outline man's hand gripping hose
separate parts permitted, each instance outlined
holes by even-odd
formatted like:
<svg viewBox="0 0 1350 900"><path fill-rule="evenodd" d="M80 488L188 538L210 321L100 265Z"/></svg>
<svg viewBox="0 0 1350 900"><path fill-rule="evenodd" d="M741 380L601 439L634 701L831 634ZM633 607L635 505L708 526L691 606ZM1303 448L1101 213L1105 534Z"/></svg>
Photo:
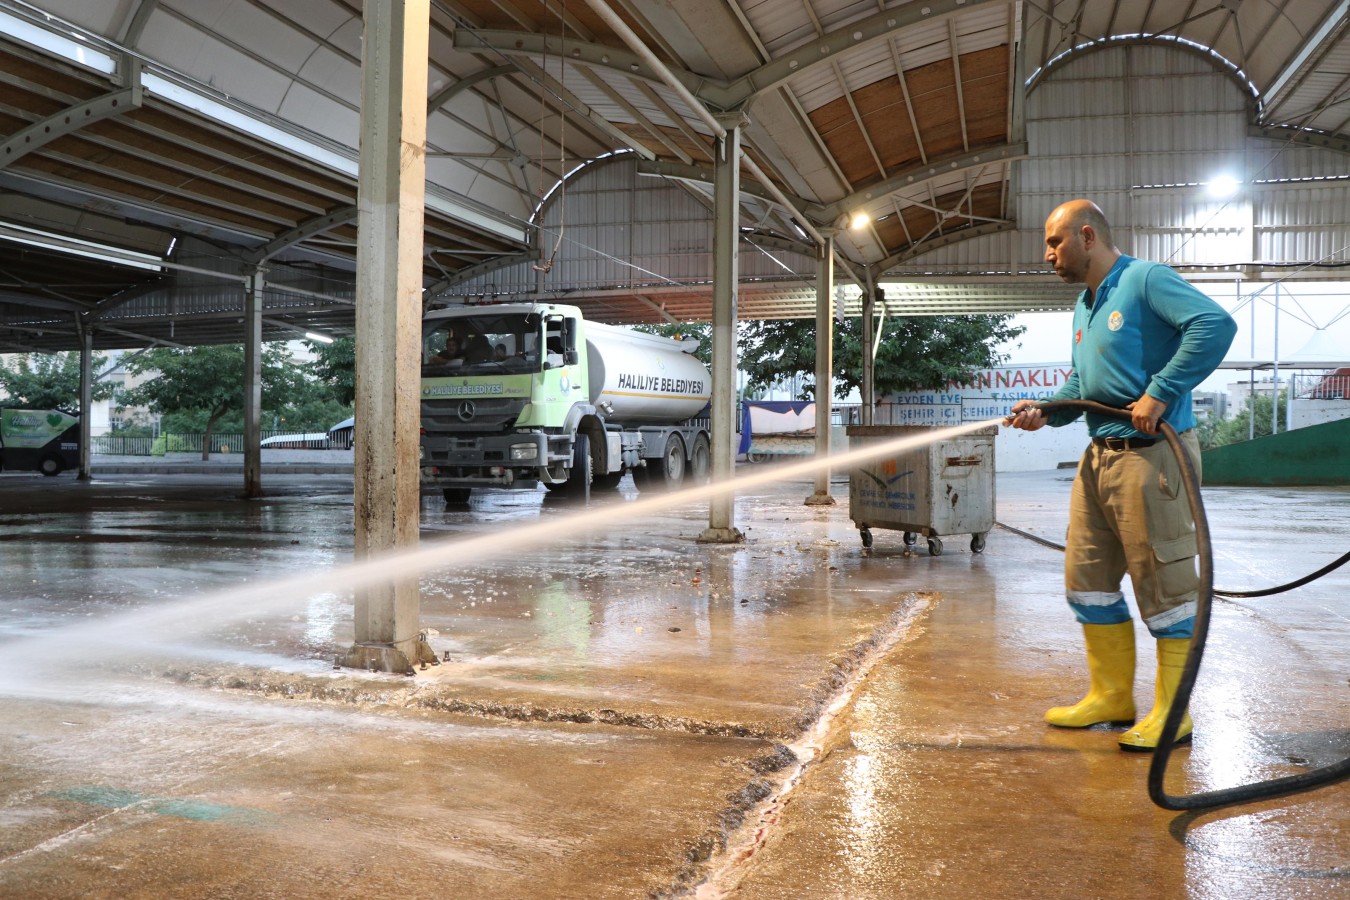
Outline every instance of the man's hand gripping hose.
<svg viewBox="0 0 1350 900"><path fill-rule="evenodd" d="M1175 430L1167 422L1159 422L1158 427L1177 460L1194 522L1197 542L1200 580L1193 636L1181 679L1152 757L1148 779L1149 797L1160 807L1171 810L1198 810L1285 796L1309 790L1350 776L1350 758L1331 765L1292 775L1214 791L1175 795L1165 792L1164 780L1168 762L1175 745L1176 736L1189 701L1203 657L1214 593L1212 549L1208 524L1202 501L1199 481L1191 460ZM1036 405L1043 415L1058 411L1088 412L1128 422L1132 420L1130 411L1084 400L1046 401Z"/></svg>

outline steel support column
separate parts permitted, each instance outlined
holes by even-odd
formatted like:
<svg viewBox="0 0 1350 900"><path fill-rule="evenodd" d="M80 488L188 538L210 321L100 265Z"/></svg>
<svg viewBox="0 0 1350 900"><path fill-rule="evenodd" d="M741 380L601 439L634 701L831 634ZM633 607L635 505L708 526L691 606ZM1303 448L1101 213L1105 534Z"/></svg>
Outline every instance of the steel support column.
<svg viewBox="0 0 1350 900"><path fill-rule="evenodd" d="M879 289L869 278L869 282L864 288L862 296L862 336L861 340L862 372L862 381L860 389L861 401L861 425L874 425L874 358L875 303Z"/></svg>
<svg viewBox="0 0 1350 900"><path fill-rule="evenodd" d="M91 479L91 448L93 371L93 329L90 323L80 318L81 355L80 360L80 378L79 465L77 480L86 481Z"/></svg>
<svg viewBox="0 0 1350 900"><path fill-rule="evenodd" d="M359 561L388 556L417 547L419 520L419 361L424 213L429 0L368 0L364 7L356 308L356 421L354 433L355 511L355 555ZM355 643L342 662L349 667L406 673L429 648L419 640L420 599L416 572L398 572L382 583L355 592Z"/></svg>
<svg viewBox="0 0 1350 900"><path fill-rule="evenodd" d="M826 241L817 247L816 296L816 339L815 396L816 407L815 426L815 454L819 460L829 456L831 449L833 344L833 287L834 229L821 229ZM814 492L805 499L805 505L814 506L834 505L836 501L830 494L830 471L827 466L816 470Z"/></svg>
<svg viewBox="0 0 1350 900"><path fill-rule="evenodd" d="M260 429L262 385L262 326L263 292L265 288L265 273L258 268L251 275L245 294L244 334L243 338L245 367L243 408L244 430L244 496L251 499L262 497Z"/></svg>
<svg viewBox="0 0 1350 900"><path fill-rule="evenodd" d="M719 483L729 481L734 475L735 400L736 364L735 349L738 284L740 137L746 119L740 113L719 117L719 123L725 132L715 145L713 272L711 437L712 441L712 479ZM709 506L709 527L699 536L699 541L710 543L736 543L745 538L733 523L734 496L729 492L712 496Z"/></svg>

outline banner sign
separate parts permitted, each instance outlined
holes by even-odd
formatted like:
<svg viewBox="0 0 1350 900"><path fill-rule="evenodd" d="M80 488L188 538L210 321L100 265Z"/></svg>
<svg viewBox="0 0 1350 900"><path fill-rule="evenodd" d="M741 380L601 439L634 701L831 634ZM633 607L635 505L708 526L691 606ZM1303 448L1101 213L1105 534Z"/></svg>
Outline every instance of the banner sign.
<svg viewBox="0 0 1350 900"><path fill-rule="evenodd" d="M41 448L77 423L78 419L59 411L37 410L3 409L0 413L0 443L11 448Z"/></svg>
<svg viewBox="0 0 1350 900"><path fill-rule="evenodd" d="M1016 402L1024 399L1049 400L1066 382L1072 370L1069 363L1008 367L980 370L967 382L951 382L941 390L897 393L888 397L883 401L889 412L889 424L911 426L949 426L1007 416Z"/></svg>

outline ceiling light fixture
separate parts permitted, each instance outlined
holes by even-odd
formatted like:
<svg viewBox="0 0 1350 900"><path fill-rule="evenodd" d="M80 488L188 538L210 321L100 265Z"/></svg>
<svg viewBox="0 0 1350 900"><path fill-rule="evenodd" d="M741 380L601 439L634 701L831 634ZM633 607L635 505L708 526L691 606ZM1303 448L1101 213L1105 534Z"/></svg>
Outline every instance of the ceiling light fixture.
<svg viewBox="0 0 1350 900"><path fill-rule="evenodd" d="M1234 195L1241 185L1240 181L1232 175L1224 174L1214 177L1207 185L1207 190L1210 196L1219 199L1225 199Z"/></svg>

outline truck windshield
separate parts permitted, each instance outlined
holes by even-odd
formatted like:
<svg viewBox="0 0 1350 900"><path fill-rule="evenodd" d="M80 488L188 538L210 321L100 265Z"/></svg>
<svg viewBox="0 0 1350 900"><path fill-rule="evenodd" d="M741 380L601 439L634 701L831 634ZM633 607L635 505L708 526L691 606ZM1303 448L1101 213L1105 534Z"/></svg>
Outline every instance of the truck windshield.
<svg viewBox="0 0 1350 900"><path fill-rule="evenodd" d="M515 373L536 372L540 369L538 350L539 330L537 317L521 314L496 314L485 311L479 314L427 320L424 324L422 347L422 367L424 375Z"/></svg>

